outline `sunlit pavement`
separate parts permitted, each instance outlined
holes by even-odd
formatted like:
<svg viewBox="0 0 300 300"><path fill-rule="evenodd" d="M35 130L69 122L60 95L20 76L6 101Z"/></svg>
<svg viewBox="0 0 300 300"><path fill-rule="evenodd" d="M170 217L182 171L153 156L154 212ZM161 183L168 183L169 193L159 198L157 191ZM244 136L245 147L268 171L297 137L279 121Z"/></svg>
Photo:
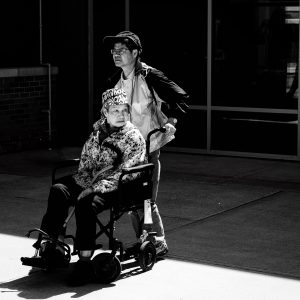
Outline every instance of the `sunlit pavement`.
<svg viewBox="0 0 300 300"><path fill-rule="evenodd" d="M22 256L28 257L34 254L33 244L35 240L24 237L25 233L33 227L39 226L41 217L44 213L51 180L49 175L53 164L61 158L72 158L77 156L80 149L67 149L63 151L32 151L2 155L0 161L0 300L13 299L69 299L78 298L86 300L95 299L195 300L248 300L300 300L300 281L287 278L284 274L280 277L247 271L241 271L241 265L234 269L220 266L234 265L224 263L223 253L231 257L235 255L247 258L249 249L238 248L239 251L227 252L231 249L228 242L226 250L221 235L213 230L223 233L220 221L222 215L210 222L199 222L209 216L249 203L253 203L269 195L275 195L272 203L298 203L300 191L300 169L297 163L222 157L198 156L175 154L162 154L163 170L159 201L160 210L163 217L170 251L166 257L155 264L152 270L143 273L137 266L129 269L127 264L123 264L123 272L118 280L108 285L94 283L75 288L66 285L66 279L77 257L72 257L70 268L49 272L42 271L22 265L20 260ZM299 240L295 234L294 240L289 240L293 247L293 261L282 244L274 253L283 258L280 263L287 264L293 274L298 274L299 259L295 253L299 247ZM117 228L117 237L122 241L131 241L133 229L125 217L119 221ZM219 265L214 264L208 258L210 253L218 246ZM274 262L265 249L259 248L257 254L265 253L265 258ZM74 219L69 223L70 233L74 232ZM281 268L272 267L267 274L273 274ZM296 234L299 224L295 218L293 227ZM233 213L226 219L224 213L222 220L232 220ZM248 269L254 270L258 267L252 266L250 261ZM245 205L241 211L245 211L249 206ZM176 258L186 258L185 262Z"/></svg>
<svg viewBox="0 0 300 300"><path fill-rule="evenodd" d="M286 299L291 300L300 298L300 285L299 281L248 272L243 272L230 269L176 260L168 258L158 261L150 271L142 273L138 268L122 276L119 280L107 285L93 283L78 288L70 287L64 282L69 270L59 270L51 273L35 270L21 264L20 257L33 255L34 250L31 246L34 240L15 236L0 234L0 247L0 300L23 298L28 299L70 299L74 298L91 299L134 299L181 300L240 299L244 300L263 299L278 300Z"/></svg>

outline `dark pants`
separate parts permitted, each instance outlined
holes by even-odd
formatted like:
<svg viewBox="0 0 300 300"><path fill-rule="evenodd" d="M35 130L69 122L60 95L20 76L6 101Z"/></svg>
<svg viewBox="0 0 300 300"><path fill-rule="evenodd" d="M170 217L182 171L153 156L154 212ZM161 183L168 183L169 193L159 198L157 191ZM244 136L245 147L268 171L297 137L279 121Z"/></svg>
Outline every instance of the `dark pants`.
<svg viewBox="0 0 300 300"><path fill-rule="evenodd" d="M77 229L76 234L76 246L78 250L94 250L96 229L96 215L102 211L109 208L112 204L114 199L116 199L115 192L100 195L105 205L92 205L93 201L94 195L90 195L78 201L76 200L83 189L78 185L76 183L72 176L68 176L61 179L51 187L48 199L48 204L46 212L42 220L41 229L56 239L60 235L65 235L65 230L63 227L64 222L68 216L69 208L76 204L75 212Z"/></svg>
<svg viewBox="0 0 300 300"><path fill-rule="evenodd" d="M79 250L91 250L95 249L96 224L96 219L98 214L105 210L110 208L117 199L117 192L112 192L99 195L104 203L103 205L93 203L94 194L80 200L77 204L75 210L77 230L76 233L76 248Z"/></svg>
<svg viewBox="0 0 300 300"><path fill-rule="evenodd" d="M48 198L48 204L46 212L42 220L41 229L56 239L60 235L64 235L65 231L63 227L64 222L68 215L70 207L75 205L78 196L83 189L79 186L76 183L72 176L68 176L62 178L55 184L51 186Z"/></svg>

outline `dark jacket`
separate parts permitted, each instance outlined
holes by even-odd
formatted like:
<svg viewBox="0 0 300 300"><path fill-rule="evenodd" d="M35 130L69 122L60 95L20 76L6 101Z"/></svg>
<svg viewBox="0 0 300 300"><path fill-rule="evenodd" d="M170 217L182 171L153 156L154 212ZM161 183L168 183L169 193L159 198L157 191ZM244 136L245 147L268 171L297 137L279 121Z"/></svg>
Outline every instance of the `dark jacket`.
<svg viewBox="0 0 300 300"><path fill-rule="evenodd" d="M188 100L189 96L185 91L174 82L164 75L164 73L159 70L147 65L144 63L138 62L135 71L135 75L142 74L152 94L153 99L155 99L154 90L160 98L164 101L166 105L167 111L164 111L169 118L180 118L181 115L187 112L188 108L186 101ZM106 89L112 88L116 85L120 78L123 69L121 69L108 78L106 85Z"/></svg>

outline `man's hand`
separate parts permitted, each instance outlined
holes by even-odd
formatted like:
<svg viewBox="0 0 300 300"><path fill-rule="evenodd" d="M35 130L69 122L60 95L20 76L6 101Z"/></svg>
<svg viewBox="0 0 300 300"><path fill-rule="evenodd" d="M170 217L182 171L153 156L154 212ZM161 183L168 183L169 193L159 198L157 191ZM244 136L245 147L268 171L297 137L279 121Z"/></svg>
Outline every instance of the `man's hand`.
<svg viewBox="0 0 300 300"><path fill-rule="evenodd" d="M77 199L78 201L83 198L91 194L92 192L93 194L93 190L92 188L88 188L84 190L79 194L79 195Z"/></svg>
<svg viewBox="0 0 300 300"><path fill-rule="evenodd" d="M172 124L168 123L166 123L164 127L166 128L166 132L164 132L168 135L172 135L175 134L176 130L176 129Z"/></svg>

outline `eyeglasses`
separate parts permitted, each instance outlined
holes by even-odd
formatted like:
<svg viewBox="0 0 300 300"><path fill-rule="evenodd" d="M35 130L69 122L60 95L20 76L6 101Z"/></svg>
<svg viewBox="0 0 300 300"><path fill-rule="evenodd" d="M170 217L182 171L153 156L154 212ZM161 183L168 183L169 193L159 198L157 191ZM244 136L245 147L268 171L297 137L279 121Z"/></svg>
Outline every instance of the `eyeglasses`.
<svg viewBox="0 0 300 300"><path fill-rule="evenodd" d="M121 48L119 49L111 49L111 54L114 55L121 55L125 54L126 51L130 49L126 48Z"/></svg>

